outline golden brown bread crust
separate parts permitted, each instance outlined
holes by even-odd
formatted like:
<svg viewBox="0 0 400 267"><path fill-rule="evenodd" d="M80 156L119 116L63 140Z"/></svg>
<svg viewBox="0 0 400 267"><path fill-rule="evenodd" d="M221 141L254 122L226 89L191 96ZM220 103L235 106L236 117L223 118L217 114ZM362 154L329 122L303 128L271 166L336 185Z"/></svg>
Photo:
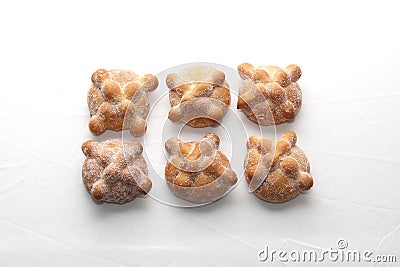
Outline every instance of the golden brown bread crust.
<svg viewBox="0 0 400 267"><path fill-rule="evenodd" d="M91 117L89 123L89 128L94 135L99 135L108 129L115 131L119 131L125 129L129 129L134 136L142 136L146 130L146 124L145 120L150 108L148 97L148 93L156 89L158 85L158 80L156 76L149 74L140 77L135 73L131 71L115 69L111 70L99 69L92 74L92 85L89 90L87 99Z"/></svg>
<svg viewBox="0 0 400 267"><path fill-rule="evenodd" d="M266 201L273 202L284 202L294 198L301 192L308 190L313 186L313 180L310 174L310 166L307 158L302 150L296 145L297 137L294 131L287 131L282 136L275 144L275 149L272 141L255 136L251 136L247 143L248 152L245 163L245 169L246 179L249 185L252 185L253 179L263 181L253 189L256 196Z"/></svg>
<svg viewBox="0 0 400 267"><path fill-rule="evenodd" d="M168 88L170 89L169 96L171 107L168 118L174 122L182 122L192 127L199 128L218 124L228 110L231 100L229 86L225 79L224 73L208 66L195 66L187 68L179 73L172 73L167 76L166 81Z"/></svg>
<svg viewBox="0 0 400 267"><path fill-rule="evenodd" d="M169 157L165 170L165 175L167 184L172 192L179 197L188 201L196 203L207 203L216 200L221 197L227 192L229 188L236 184L237 180L237 174L230 168L230 164L228 159L218 148L220 140L216 134L210 133L205 135L203 141L193 142L184 142L176 138L170 139L164 144Z"/></svg>
<svg viewBox="0 0 400 267"><path fill-rule="evenodd" d="M133 140L129 142L124 142L117 139L111 139L100 143L92 140L87 141L82 144L82 150L86 157L82 170L82 177L85 187L95 200L114 203L125 203L130 201L138 196L147 194L150 190L152 186L151 180L147 177L148 173L146 162L141 154L143 149L141 144L137 141Z"/></svg>
<svg viewBox="0 0 400 267"><path fill-rule="evenodd" d="M247 117L252 121L261 125L280 124L294 118L300 109L302 100L302 93L300 88L297 83L302 73L300 68L296 65L289 65L284 69L274 66L267 65L256 67L248 63L244 63L238 66L238 72L244 81L239 91L239 95L237 108L242 110Z"/></svg>

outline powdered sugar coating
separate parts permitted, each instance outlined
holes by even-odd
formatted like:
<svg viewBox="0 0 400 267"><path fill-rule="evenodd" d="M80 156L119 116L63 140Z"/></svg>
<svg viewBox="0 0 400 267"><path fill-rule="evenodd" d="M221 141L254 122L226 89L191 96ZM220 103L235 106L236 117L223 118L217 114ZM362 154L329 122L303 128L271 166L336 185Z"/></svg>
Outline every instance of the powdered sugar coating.
<svg viewBox="0 0 400 267"><path fill-rule="evenodd" d="M126 203L141 195L145 195L150 191L152 184L148 176L148 172L147 165L142 155L142 145L137 141L123 141L116 139L111 139L100 143L92 140L86 141L82 146L82 150L86 157L85 161L82 168L82 177L85 187L95 200L114 203Z"/></svg>

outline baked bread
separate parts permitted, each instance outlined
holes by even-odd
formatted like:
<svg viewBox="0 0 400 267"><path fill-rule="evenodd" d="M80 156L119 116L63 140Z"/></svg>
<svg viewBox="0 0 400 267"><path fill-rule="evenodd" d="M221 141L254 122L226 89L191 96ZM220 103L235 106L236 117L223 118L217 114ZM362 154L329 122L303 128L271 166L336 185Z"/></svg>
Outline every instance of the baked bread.
<svg viewBox="0 0 400 267"><path fill-rule="evenodd" d="M294 198L301 192L308 190L313 186L313 180L310 174L310 167L308 159L302 150L296 145L297 137L295 132L291 131L287 131L282 136L275 144L272 140L263 139L258 136L251 136L247 143L248 152L245 162L245 175L251 191L258 197L266 201L273 202L284 202Z"/></svg>
<svg viewBox="0 0 400 267"><path fill-rule="evenodd" d="M99 69L93 73L91 78L92 82L92 86L89 90L87 99L90 112L89 130L95 135L99 135L108 130L119 131L125 129L129 129L132 135L137 136L142 136L146 131L146 123L145 119L148 114L150 107L148 97L148 93L154 90L158 87L158 80L156 76L149 74L140 77L132 71L115 69L110 71L103 69Z"/></svg>
<svg viewBox="0 0 400 267"><path fill-rule="evenodd" d="M300 109L302 101L302 93L300 88L297 83L302 73L300 68L296 65L289 65L284 69L274 66L264 65L257 68L248 63L244 63L238 66L238 71L243 80L242 84L240 87L237 108L242 110L247 117L252 121L260 125L280 124L294 118Z"/></svg>
<svg viewBox="0 0 400 267"><path fill-rule="evenodd" d="M173 138L166 141L165 148L168 155L168 161L165 170L165 175L167 184L172 192L179 197L185 200L196 203L206 203L217 200L225 194L229 188L236 184L237 180L237 174L230 168L230 164L228 159L218 148L220 140L216 134L210 133L204 136L203 140L196 142L186 142L182 141L177 138Z"/></svg>
<svg viewBox="0 0 400 267"><path fill-rule="evenodd" d="M171 106L168 117L172 122L182 122L194 128L205 127L215 125L222 120L228 109L231 101L229 86L225 79L224 73L208 66L193 66L185 69L179 73L172 73L167 75L166 82L169 89L169 98Z"/></svg>
<svg viewBox="0 0 400 267"><path fill-rule="evenodd" d="M150 190L152 186L151 180L148 177L148 171L146 163L142 155L142 145L137 141L123 141L116 139L99 142L89 140L82 144L82 150L86 157L82 170L82 178L85 187L95 200L114 203L125 203L130 201L138 196L147 194Z"/></svg>

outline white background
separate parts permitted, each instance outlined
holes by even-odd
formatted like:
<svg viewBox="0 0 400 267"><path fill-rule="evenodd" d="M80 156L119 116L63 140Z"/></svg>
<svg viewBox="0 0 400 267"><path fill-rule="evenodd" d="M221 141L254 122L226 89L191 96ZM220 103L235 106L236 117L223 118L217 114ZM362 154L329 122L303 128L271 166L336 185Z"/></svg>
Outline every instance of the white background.
<svg viewBox="0 0 400 267"><path fill-rule="evenodd" d="M297 250L337 248L336 241L341 238L347 239L350 249L368 249L377 254L396 254L398 263L386 266L400 266L400 144L398 132L400 128L400 48L398 3L386 1L248 1L238 3L210 1L137 1L3 1L0 5L0 71L1 75L0 118L0 266L16 265L73 266L99 265L104 266L134 265L155 266L280 266L282 263L260 262L256 253L266 245L271 249ZM267 204L248 193L243 179L231 194L216 203L202 208L182 209L167 206L149 197L141 198L125 205L95 204L83 188L80 172L84 157L80 149L81 143L93 137L86 126L89 119L86 97L92 72L99 68L125 68L141 73L157 73L175 65L197 61L214 62L235 68L241 63L288 65L294 63L302 67L303 75L299 82L303 90L303 107L294 122L277 126L277 134L292 128L298 133L298 142L309 157L315 184L310 192L284 204ZM119 136L115 133L105 133L97 141Z"/></svg>

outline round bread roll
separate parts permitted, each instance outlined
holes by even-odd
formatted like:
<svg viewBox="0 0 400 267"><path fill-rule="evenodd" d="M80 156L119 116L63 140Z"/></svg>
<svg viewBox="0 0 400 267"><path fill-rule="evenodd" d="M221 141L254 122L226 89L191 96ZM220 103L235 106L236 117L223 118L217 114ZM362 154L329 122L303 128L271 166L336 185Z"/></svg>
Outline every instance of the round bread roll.
<svg viewBox="0 0 400 267"><path fill-rule="evenodd" d="M218 148L220 140L216 134L210 133L204 136L203 140L199 141L187 142L182 141L176 138L169 139L165 144L166 151L169 157L165 169L165 175L167 184L172 192L177 196L190 202L199 203L206 203L214 201L223 196L237 181L237 174L232 170L228 159Z"/></svg>
<svg viewBox="0 0 400 267"><path fill-rule="evenodd" d="M237 108L242 110L248 119L260 125L280 124L294 118L301 108L302 98L302 92L297 82L302 74L301 69L296 65L290 65L283 69L276 66L262 65L264 66L256 67L248 63L244 63L238 66L238 71L243 80L242 84L239 90L239 94Z"/></svg>
<svg viewBox="0 0 400 267"><path fill-rule="evenodd" d="M275 150L273 140L263 139L258 136L251 136L247 143L247 147L248 151L245 162L245 175L251 191L259 198L269 202L286 202L296 197L302 192L309 190L313 185L313 179L310 174L310 167L308 159L302 150L296 145L297 137L295 132L291 131L287 131L282 136L275 144Z"/></svg>
<svg viewBox="0 0 400 267"><path fill-rule="evenodd" d="M84 186L94 199L98 201L123 204L130 201L141 195L146 195L151 189L152 185L151 181L148 177L148 172L147 165L142 155L142 146L138 141L134 140L129 142L116 139L111 139L100 143L92 140L87 141L82 144L82 150L86 157L82 170L82 177Z"/></svg>
<svg viewBox="0 0 400 267"><path fill-rule="evenodd" d="M146 131L146 118L150 108L150 104L147 95L158 87L158 80L156 76L149 74L140 77L132 71L116 69L112 70L99 69L92 74L92 85L89 90L87 100L90 112L89 130L94 134L99 135L103 133L107 130L120 131L124 129L129 129L132 135L137 136L142 136Z"/></svg>
<svg viewBox="0 0 400 267"><path fill-rule="evenodd" d="M225 115L231 102L229 86L225 79L224 73L208 66L191 66L178 73L172 73L167 76L166 83L169 89L169 96L171 108L167 117L173 122L181 122L195 128L217 125Z"/></svg>

